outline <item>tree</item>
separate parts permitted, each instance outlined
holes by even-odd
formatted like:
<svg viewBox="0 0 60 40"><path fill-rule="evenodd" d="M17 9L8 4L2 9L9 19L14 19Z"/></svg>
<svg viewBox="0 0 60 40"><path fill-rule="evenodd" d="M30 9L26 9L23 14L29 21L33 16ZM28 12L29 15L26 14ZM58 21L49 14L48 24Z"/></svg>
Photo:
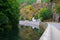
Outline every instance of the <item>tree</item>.
<svg viewBox="0 0 60 40"><path fill-rule="evenodd" d="M52 7L53 0L50 0L51 5L50 6Z"/></svg>
<svg viewBox="0 0 60 40"><path fill-rule="evenodd" d="M18 32L19 28L18 30L19 17L19 2L18 4L17 0L0 0L0 40L18 40L17 36L18 38Z"/></svg>
<svg viewBox="0 0 60 40"><path fill-rule="evenodd" d="M60 16L60 5L57 5L56 7L56 11Z"/></svg>
<svg viewBox="0 0 60 40"><path fill-rule="evenodd" d="M39 13L40 13L39 16L41 17L39 17L42 21L47 20L51 18L52 18L52 13L50 8L42 8Z"/></svg>
<svg viewBox="0 0 60 40"><path fill-rule="evenodd" d="M50 2L50 0L40 0L43 2Z"/></svg>
<svg viewBox="0 0 60 40"><path fill-rule="evenodd" d="M36 2L36 0L17 0L20 1L21 4L24 3L32 4Z"/></svg>

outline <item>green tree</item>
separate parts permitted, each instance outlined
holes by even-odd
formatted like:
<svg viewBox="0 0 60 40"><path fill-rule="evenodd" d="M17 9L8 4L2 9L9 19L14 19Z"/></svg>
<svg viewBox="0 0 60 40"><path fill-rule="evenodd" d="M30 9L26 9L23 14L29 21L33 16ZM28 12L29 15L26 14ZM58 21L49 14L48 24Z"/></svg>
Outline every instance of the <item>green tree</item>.
<svg viewBox="0 0 60 40"><path fill-rule="evenodd" d="M51 18L52 18L52 13L50 8L42 8L39 13L40 13L39 16L41 17L39 17L43 22L43 20L47 20Z"/></svg>
<svg viewBox="0 0 60 40"><path fill-rule="evenodd" d="M42 0L42 2L50 2L50 0Z"/></svg>
<svg viewBox="0 0 60 40"><path fill-rule="evenodd" d="M56 7L56 11L60 16L60 5L57 5Z"/></svg>
<svg viewBox="0 0 60 40"><path fill-rule="evenodd" d="M19 3L25 3L32 4L36 2L36 0L17 0L21 2Z"/></svg>
<svg viewBox="0 0 60 40"><path fill-rule="evenodd" d="M19 17L19 2L18 4L17 0L0 0L0 40L18 40L18 34L19 30L18 32L19 28L18 30Z"/></svg>

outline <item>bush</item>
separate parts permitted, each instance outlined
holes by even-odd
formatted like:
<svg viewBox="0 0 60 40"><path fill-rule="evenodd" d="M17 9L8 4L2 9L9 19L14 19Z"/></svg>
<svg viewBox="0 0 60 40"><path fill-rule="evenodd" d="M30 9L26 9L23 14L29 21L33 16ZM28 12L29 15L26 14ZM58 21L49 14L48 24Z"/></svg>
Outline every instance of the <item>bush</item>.
<svg viewBox="0 0 60 40"><path fill-rule="evenodd" d="M56 7L56 11L60 16L60 5L57 5Z"/></svg>
<svg viewBox="0 0 60 40"><path fill-rule="evenodd" d="M35 19L39 19L39 14L37 12L34 16Z"/></svg>
<svg viewBox="0 0 60 40"><path fill-rule="evenodd" d="M23 40L39 40L39 39L43 33L45 31L42 29L39 30L35 28L36 29L33 29L29 26L20 26L20 36L22 39Z"/></svg>
<svg viewBox="0 0 60 40"><path fill-rule="evenodd" d="M19 2L18 4L17 0L0 0L0 40L18 40L18 31L19 29L18 30L19 17Z"/></svg>
<svg viewBox="0 0 60 40"><path fill-rule="evenodd" d="M43 22L43 20L47 20L51 18L52 18L52 13L50 9L51 8L41 8L40 13L39 11L40 15L39 13L40 17L39 17Z"/></svg>
<svg viewBox="0 0 60 40"><path fill-rule="evenodd" d="M36 2L36 0L17 0L21 2L19 3L25 3L23 2L30 4L32 4Z"/></svg>

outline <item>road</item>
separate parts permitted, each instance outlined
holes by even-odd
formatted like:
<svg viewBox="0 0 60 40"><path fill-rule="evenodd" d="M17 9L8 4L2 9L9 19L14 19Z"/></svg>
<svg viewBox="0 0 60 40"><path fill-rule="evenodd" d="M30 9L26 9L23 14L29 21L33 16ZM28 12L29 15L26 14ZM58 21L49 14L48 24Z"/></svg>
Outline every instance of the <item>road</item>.
<svg viewBox="0 0 60 40"><path fill-rule="evenodd" d="M55 27L59 30L60 30L60 23L53 22L49 22L51 23L47 23Z"/></svg>
<svg viewBox="0 0 60 40"><path fill-rule="evenodd" d="M60 23L51 22L47 22L48 25L42 36L41 36L39 40L60 40Z"/></svg>
<svg viewBox="0 0 60 40"><path fill-rule="evenodd" d="M35 28L39 29L39 26L40 22L32 21L24 20L26 21L19 21L19 24L25 26L30 26L34 29Z"/></svg>

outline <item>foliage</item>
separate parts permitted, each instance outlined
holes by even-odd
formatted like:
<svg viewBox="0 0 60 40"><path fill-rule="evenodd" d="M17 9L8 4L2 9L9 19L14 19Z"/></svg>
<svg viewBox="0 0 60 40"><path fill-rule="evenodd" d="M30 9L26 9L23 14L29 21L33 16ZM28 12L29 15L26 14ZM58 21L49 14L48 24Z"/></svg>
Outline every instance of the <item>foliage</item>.
<svg viewBox="0 0 60 40"><path fill-rule="evenodd" d="M39 14L37 12L34 16L35 19L39 19Z"/></svg>
<svg viewBox="0 0 60 40"><path fill-rule="evenodd" d="M18 40L18 31L19 29L18 30L19 17L19 2L18 4L17 0L0 0L0 40Z"/></svg>
<svg viewBox="0 0 60 40"><path fill-rule="evenodd" d="M57 5L56 7L56 11L60 16L60 5Z"/></svg>
<svg viewBox="0 0 60 40"><path fill-rule="evenodd" d="M42 2L50 2L50 0L42 0Z"/></svg>
<svg viewBox="0 0 60 40"><path fill-rule="evenodd" d="M55 2L60 2L60 0L52 0Z"/></svg>
<svg viewBox="0 0 60 40"><path fill-rule="evenodd" d="M19 20L23 20L23 18L21 14L20 15Z"/></svg>
<svg viewBox="0 0 60 40"><path fill-rule="evenodd" d="M20 30L20 36L22 39L23 40L39 40L39 39L44 31L41 29L42 30L35 29L37 28L33 29L29 26L21 26L20 28L21 32Z"/></svg>
<svg viewBox="0 0 60 40"><path fill-rule="evenodd" d="M31 19L33 15L34 10L35 12L35 8L32 7L32 5L27 5L29 6L26 6L22 9L20 10L22 15L25 17L27 18L25 19L31 20Z"/></svg>
<svg viewBox="0 0 60 40"><path fill-rule="evenodd" d="M21 2L19 3L25 3L32 4L36 2L36 0L17 0Z"/></svg>
<svg viewBox="0 0 60 40"><path fill-rule="evenodd" d="M52 13L50 9L51 8L41 8L40 12L39 13L41 14L39 14L42 21L45 20L52 18Z"/></svg>

